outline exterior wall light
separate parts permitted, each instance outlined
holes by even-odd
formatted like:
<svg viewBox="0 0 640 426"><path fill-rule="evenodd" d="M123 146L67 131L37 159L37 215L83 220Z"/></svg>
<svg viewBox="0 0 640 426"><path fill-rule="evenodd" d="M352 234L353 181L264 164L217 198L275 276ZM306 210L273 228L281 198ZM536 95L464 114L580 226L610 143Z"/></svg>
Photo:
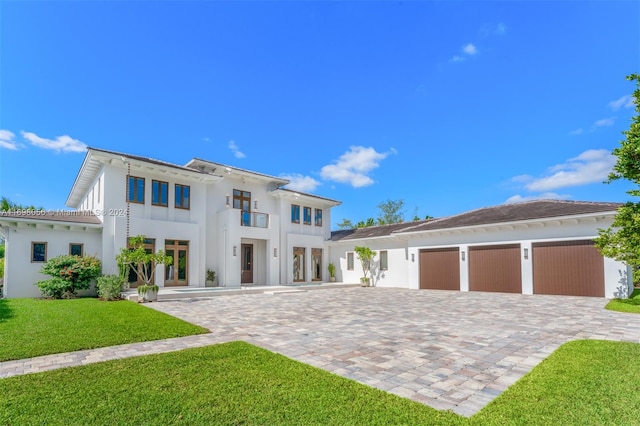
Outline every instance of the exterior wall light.
<svg viewBox="0 0 640 426"><path fill-rule="evenodd" d="M276 257L277 257L277 250L279 249L275 248L273 250L273 256Z"/></svg>
<svg viewBox="0 0 640 426"><path fill-rule="evenodd" d="M528 260L529 256L529 252L528 248L524 248L523 251L525 261L526 260Z"/></svg>
<svg viewBox="0 0 640 426"><path fill-rule="evenodd" d="M230 197L227 193L226 198L226 206L227 208L230 207Z"/></svg>
<svg viewBox="0 0 640 426"><path fill-rule="evenodd" d="M411 261L414 262L415 262L415 253L411 253Z"/></svg>
<svg viewBox="0 0 640 426"><path fill-rule="evenodd" d="M237 246L233 246L233 256L237 256Z"/></svg>
<svg viewBox="0 0 640 426"><path fill-rule="evenodd" d="M465 261L466 257L465 255L465 251L462 251L461 254L461 260L464 261Z"/></svg>

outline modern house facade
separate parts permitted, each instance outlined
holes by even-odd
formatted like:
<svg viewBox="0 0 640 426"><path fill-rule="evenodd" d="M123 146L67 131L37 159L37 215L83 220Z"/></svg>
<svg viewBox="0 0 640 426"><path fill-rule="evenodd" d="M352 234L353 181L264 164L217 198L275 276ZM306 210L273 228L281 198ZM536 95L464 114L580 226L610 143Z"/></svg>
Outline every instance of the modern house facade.
<svg viewBox="0 0 640 426"><path fill-rule="evenodd" d="M164 249L173 259L173 264L156 266L155 283L162 287L205 287L207 270L216 271L218 285L231 288L254 284L275 285L328 280L326 243L330 238L331 208L340 203L335 200L283 189L288 180L195 158L184 166L142 157L93 148L89 149L65 203L73 210L60 212L9 212L0 216L0 229L6 241L4 297L38 297L40 292L34 283L47 277L38 272L46 260L59 255L74 254L94 255L101 259L103 273L117 273L115 257L131 236L144 235L146 248L152 250Z"/></svg>
<svg viewBox="0 0 640 426"><path fill-rule="evenodd" d="M4 297L39 297L36 281L48 278L39 272L46 259L65 254L96 255L102 262L103 274L117 273L116 257L131 236L144 235L147 250L165 250L173 262L156 266L155 283L161 287L205 288L208 269L216 272L218 286L232 288L254 285L285 285L328 282L328 263L335 263L338 282L358 283L363 274L354 247L367 246L378 252L372 265L372 281L375 286L462 291L481 291L609 297L625 297L632 288L631 271L626 265L603 256L592 246L599 229L610 227L620 203L543 200L485 208L437 219L331 232L331 209L341 203L335 200L285 189L288 180L197 158L183 166L140 156L89 148L65 204L72 210L56 212L20 211L0 213L0 232L6 241ZM136 286L135 273L129 279Z"/></svg>
<svg viewBox="0 0 640 426"><path fill-rule="evenodd" d="M540 200L480 209L438 219L334 232L330 243L331 261L338 265L338 280L356 283L363 274L353 247L366 245L378 253L372 264L372 278L376 286L463 291L487 291L529 294L549 294L606 297L626 297L632 289L631 269L622 263L602 256L593 245L593 238L597 237L598 229L610 227L620 203L608 203L550 200Z"/></svg>

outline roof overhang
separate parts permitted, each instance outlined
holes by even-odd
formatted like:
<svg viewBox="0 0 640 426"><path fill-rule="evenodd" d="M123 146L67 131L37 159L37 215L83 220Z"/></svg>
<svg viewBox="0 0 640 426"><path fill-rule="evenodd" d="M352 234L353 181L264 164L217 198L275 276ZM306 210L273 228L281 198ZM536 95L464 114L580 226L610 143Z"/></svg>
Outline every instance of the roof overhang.
<svg viewBox="0 0 640 426"><path fill-rule="evenodd" d="M269 193L273 196L277 198L289 200L293 202L307 202L320 203L330 207L334 207L342 204L340 201L336 200L305 193L299 192L284 188L278 188Z"/></svg>
<svg viewBox="0 0 640 426"><path fill-rule="evenodd" d="M6 236L5 232L9 229L13 229L18 230L22 229L39 230L43 229L50 230L71 231L94 232L102 232L102 223L91 223L62 220L39 219L36 217L8 217L2 216L0 219L0 230Z"/></svg>
<svg viewBox="0 0 640 426"><path fill-rule="evenodd" d="M120 153L92 148L88 148L85 158L72 187L66 202L68 207L76 208L93 183L102 169L106 165L124 169L130 167L132 173L151 173L176 179L180 179L194 182L209 183L218 182L224 177L161 161Z"/></svg>
<svg viewBox="0 0 640 426"><path fill-rule="evenodd" d="M244 182L250 182L266 184L276 188L291 182L286 179L255 172L235 167L198 158L194 158L185 165L185 167L199 171L203 173L209 173L219 175L222 177L226 177L238 179Z"/></svg>

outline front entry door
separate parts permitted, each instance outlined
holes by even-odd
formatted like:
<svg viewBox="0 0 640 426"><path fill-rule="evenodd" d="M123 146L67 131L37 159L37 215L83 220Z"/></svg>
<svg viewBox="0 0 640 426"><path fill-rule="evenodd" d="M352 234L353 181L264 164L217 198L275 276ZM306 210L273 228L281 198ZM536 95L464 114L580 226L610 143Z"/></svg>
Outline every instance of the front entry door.
<svg viewBox="0 0 640 426"><path fill-rule="evenodd" d="M241 244L241 265L242 269L241 274L241 283L253 283L253 244Z"/></svg>

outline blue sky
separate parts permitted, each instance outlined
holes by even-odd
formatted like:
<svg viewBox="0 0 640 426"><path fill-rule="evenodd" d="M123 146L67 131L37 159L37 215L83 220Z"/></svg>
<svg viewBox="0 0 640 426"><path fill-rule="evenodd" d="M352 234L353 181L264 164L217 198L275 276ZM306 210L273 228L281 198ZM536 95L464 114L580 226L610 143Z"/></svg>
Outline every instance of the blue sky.
<svg viewBox="0 0 640 426"><path fill-rule="evenodd" d="M333 210L332 224L347 218L355 222L378 215L376 205L388 199L405 200L405 217L443 216L492 205L535 198L626 202L628 183L602 184L615 161L609 154L620 142L634 112L630 96L635 86L624 77L640 70L640 1L458 1L250 2L92 1L44 2L0 1L0 194L15 202L62 209L88 146L142 155L180 164L198 157L293 180L291 188L340 200L344 203Z"/></svg>

